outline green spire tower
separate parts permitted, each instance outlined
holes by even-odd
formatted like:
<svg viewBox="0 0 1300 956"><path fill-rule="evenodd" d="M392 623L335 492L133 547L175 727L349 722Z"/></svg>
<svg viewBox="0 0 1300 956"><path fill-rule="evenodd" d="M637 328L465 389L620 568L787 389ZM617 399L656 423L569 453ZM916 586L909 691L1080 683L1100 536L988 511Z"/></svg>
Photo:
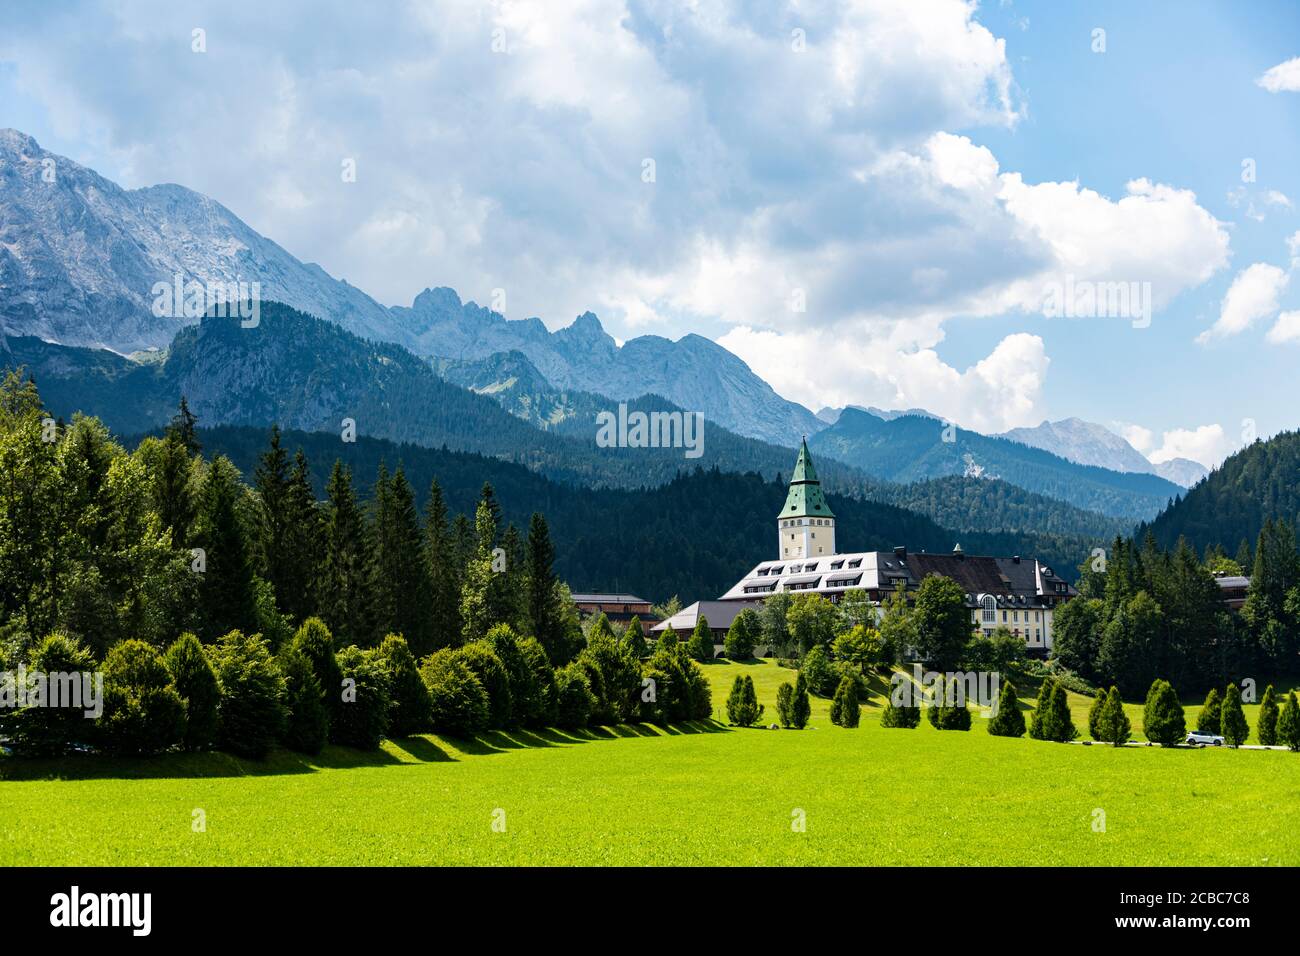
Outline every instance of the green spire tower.
<svg viewBox="0 0 1300 956"><path fill-rule="evenodd" d="M781 559L806 559L835 553L835 526L834 515L825 499L804 438L792 474L787 497L778 519L779 555Z"/></svg>

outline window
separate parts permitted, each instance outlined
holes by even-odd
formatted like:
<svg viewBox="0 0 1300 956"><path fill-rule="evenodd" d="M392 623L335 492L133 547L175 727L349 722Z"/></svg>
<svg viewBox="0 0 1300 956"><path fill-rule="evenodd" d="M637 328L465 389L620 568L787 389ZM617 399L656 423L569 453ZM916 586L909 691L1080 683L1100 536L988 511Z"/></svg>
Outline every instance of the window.
<svg viewBox="0 0 1300 956"><path fill-rule="evenodd" d="M857 568L861 566L861 559L856 559L848 562L848 568Z"/></svg>
<svg viewBox="0 0 1300 956"><path fill-rule="evenodd" d="M983 611L983 621L986 623L996 622L996 601L994 597L990 595L986 595L981 600L981 604ZM986 637L990 632L987 628L985 631Z"/></svg>
<svg viewBox="0 0 1300 956"><path fill-rule="evenodd" d="M842 568L844 564L844 560L842 559L838 561L831 562L830 567L831 570L838 570Z"/></svg>

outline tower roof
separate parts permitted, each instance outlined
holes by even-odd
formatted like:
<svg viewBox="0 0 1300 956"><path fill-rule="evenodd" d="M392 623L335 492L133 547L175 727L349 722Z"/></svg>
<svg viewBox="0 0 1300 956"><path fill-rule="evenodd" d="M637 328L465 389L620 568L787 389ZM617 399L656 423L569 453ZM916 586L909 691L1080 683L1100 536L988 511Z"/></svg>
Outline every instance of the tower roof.
<svg viewBox="0 0 1300 956"><path fill-rule="evenodd" d="M778 518L813 517L834 518L833 514L823 495L807 445L805 438L802 443L791 479L787 499Z"/></svg>

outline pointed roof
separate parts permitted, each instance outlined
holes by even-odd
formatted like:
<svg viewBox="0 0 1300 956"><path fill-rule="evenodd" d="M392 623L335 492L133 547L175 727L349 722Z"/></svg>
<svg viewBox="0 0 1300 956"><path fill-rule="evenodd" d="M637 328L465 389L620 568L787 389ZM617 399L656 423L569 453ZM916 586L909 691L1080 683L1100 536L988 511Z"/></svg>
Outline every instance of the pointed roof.
<svg viewBox="0 0 1300 956"><path fill-rule="evenodd" d="M778 518L813 517L834 518L833 513L824 498L805 438L802 442L792 476L786 501Z"/></svg>

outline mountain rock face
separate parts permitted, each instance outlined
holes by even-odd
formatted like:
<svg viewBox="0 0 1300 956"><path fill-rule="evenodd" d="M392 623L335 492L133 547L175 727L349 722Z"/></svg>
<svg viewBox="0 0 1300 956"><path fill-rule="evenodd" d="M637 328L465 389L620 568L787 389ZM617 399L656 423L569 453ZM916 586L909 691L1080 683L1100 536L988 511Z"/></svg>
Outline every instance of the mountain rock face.
<svg viewBox="0 0 1300 956"><path fill-rule="evenodd" d="M1154 465L1127 441L1104 426L1072 417L1055 422L1045 421L1036 427L1013 429L998 436L1048 451L1063 458L1080 464L1096 466L1122 472L1155 474L1183 487L1190 487L1207 474L1209 469L1197 462L1181 458Z"/></svg>
<svg viewBox="0 0 1300 956"><path fill-rule="evenodd" d="M166 347L180 327L198 321L174 306L162 317L154 316L154 283L197 280L204 283L259 282L261 299L278 301L335 322L364 337L401 342L403 331L386 309L352 286L332 278L317 265L300 262L275 243L259 235L221 204L190 190L171 184L126 191L93 171L42 149L32 138L8 128L0 131L0 328L10 335L29 335L66 344L108 348L121 352Z"/></svg>
<svg viewBox="0 0 1300 956"><path fill-rule="evenodd" d="M998 478L1031 492L1062 500L1083 509L1130 520L1149 519L1183 489L1156 475L1121 472L1074 463L1056 455L1003 437L986 436L959 428L948 431L940 420L907 414L888 421L850 407L843 412L837 422L808 440L812 450L855 466L877 478L902 484L953 475L980 478Z"/></svg>
<svg viewBox="0 0 1300 956"><path fill-rule="evenodd" d="M391 311L412 335L417 353L465 362L502 361L493 356L517 351L558 390L583 390L619 401L647 394L661 395L678 407L704 413L706 419L736 433L788 446L825 425L805 407L783 399L739 358L707 338L692 333L676 341L650 335L633 338L620 347L591 312L584 313L569 326L552 333L539 319L511 320L471 302L463 304L453 289L439 288L422 291L410 308L395 307Z"/></svg>
<svg viewBox="0 0 1300 956"><path fill-rule="evenodd" d="M108 348L123 353L167 346L180 328L198 321L174 306L163 316L154 315L156 282L258 283L261 301L275 301L338 324L364 338L398 344L420 356L473 361L517 350L553 385L562 390L579 388L617 400L655 393L734 432L789 446L823 426L810 411L779 396L736 356L702 336L689 335L676 342L655 336L639 337L619 346L590 311L552 334L538 318L512 322L443 288L426 290L409 306L389 309L314 264L303 263L247 225L221 204L175 184L126 191L93 171L42 149L32 138L12 129L0 131L0 332L78 346Z"/></svg>
<svg viewBox="0 0 1300 956"><path fill-rule="evenodd" d="M1184 458L1176 458L1153 465L1155 473L1168 480L1187 488L1192 487L1208 475L1210 471L1207 467L1196 461Z"/></svg>

